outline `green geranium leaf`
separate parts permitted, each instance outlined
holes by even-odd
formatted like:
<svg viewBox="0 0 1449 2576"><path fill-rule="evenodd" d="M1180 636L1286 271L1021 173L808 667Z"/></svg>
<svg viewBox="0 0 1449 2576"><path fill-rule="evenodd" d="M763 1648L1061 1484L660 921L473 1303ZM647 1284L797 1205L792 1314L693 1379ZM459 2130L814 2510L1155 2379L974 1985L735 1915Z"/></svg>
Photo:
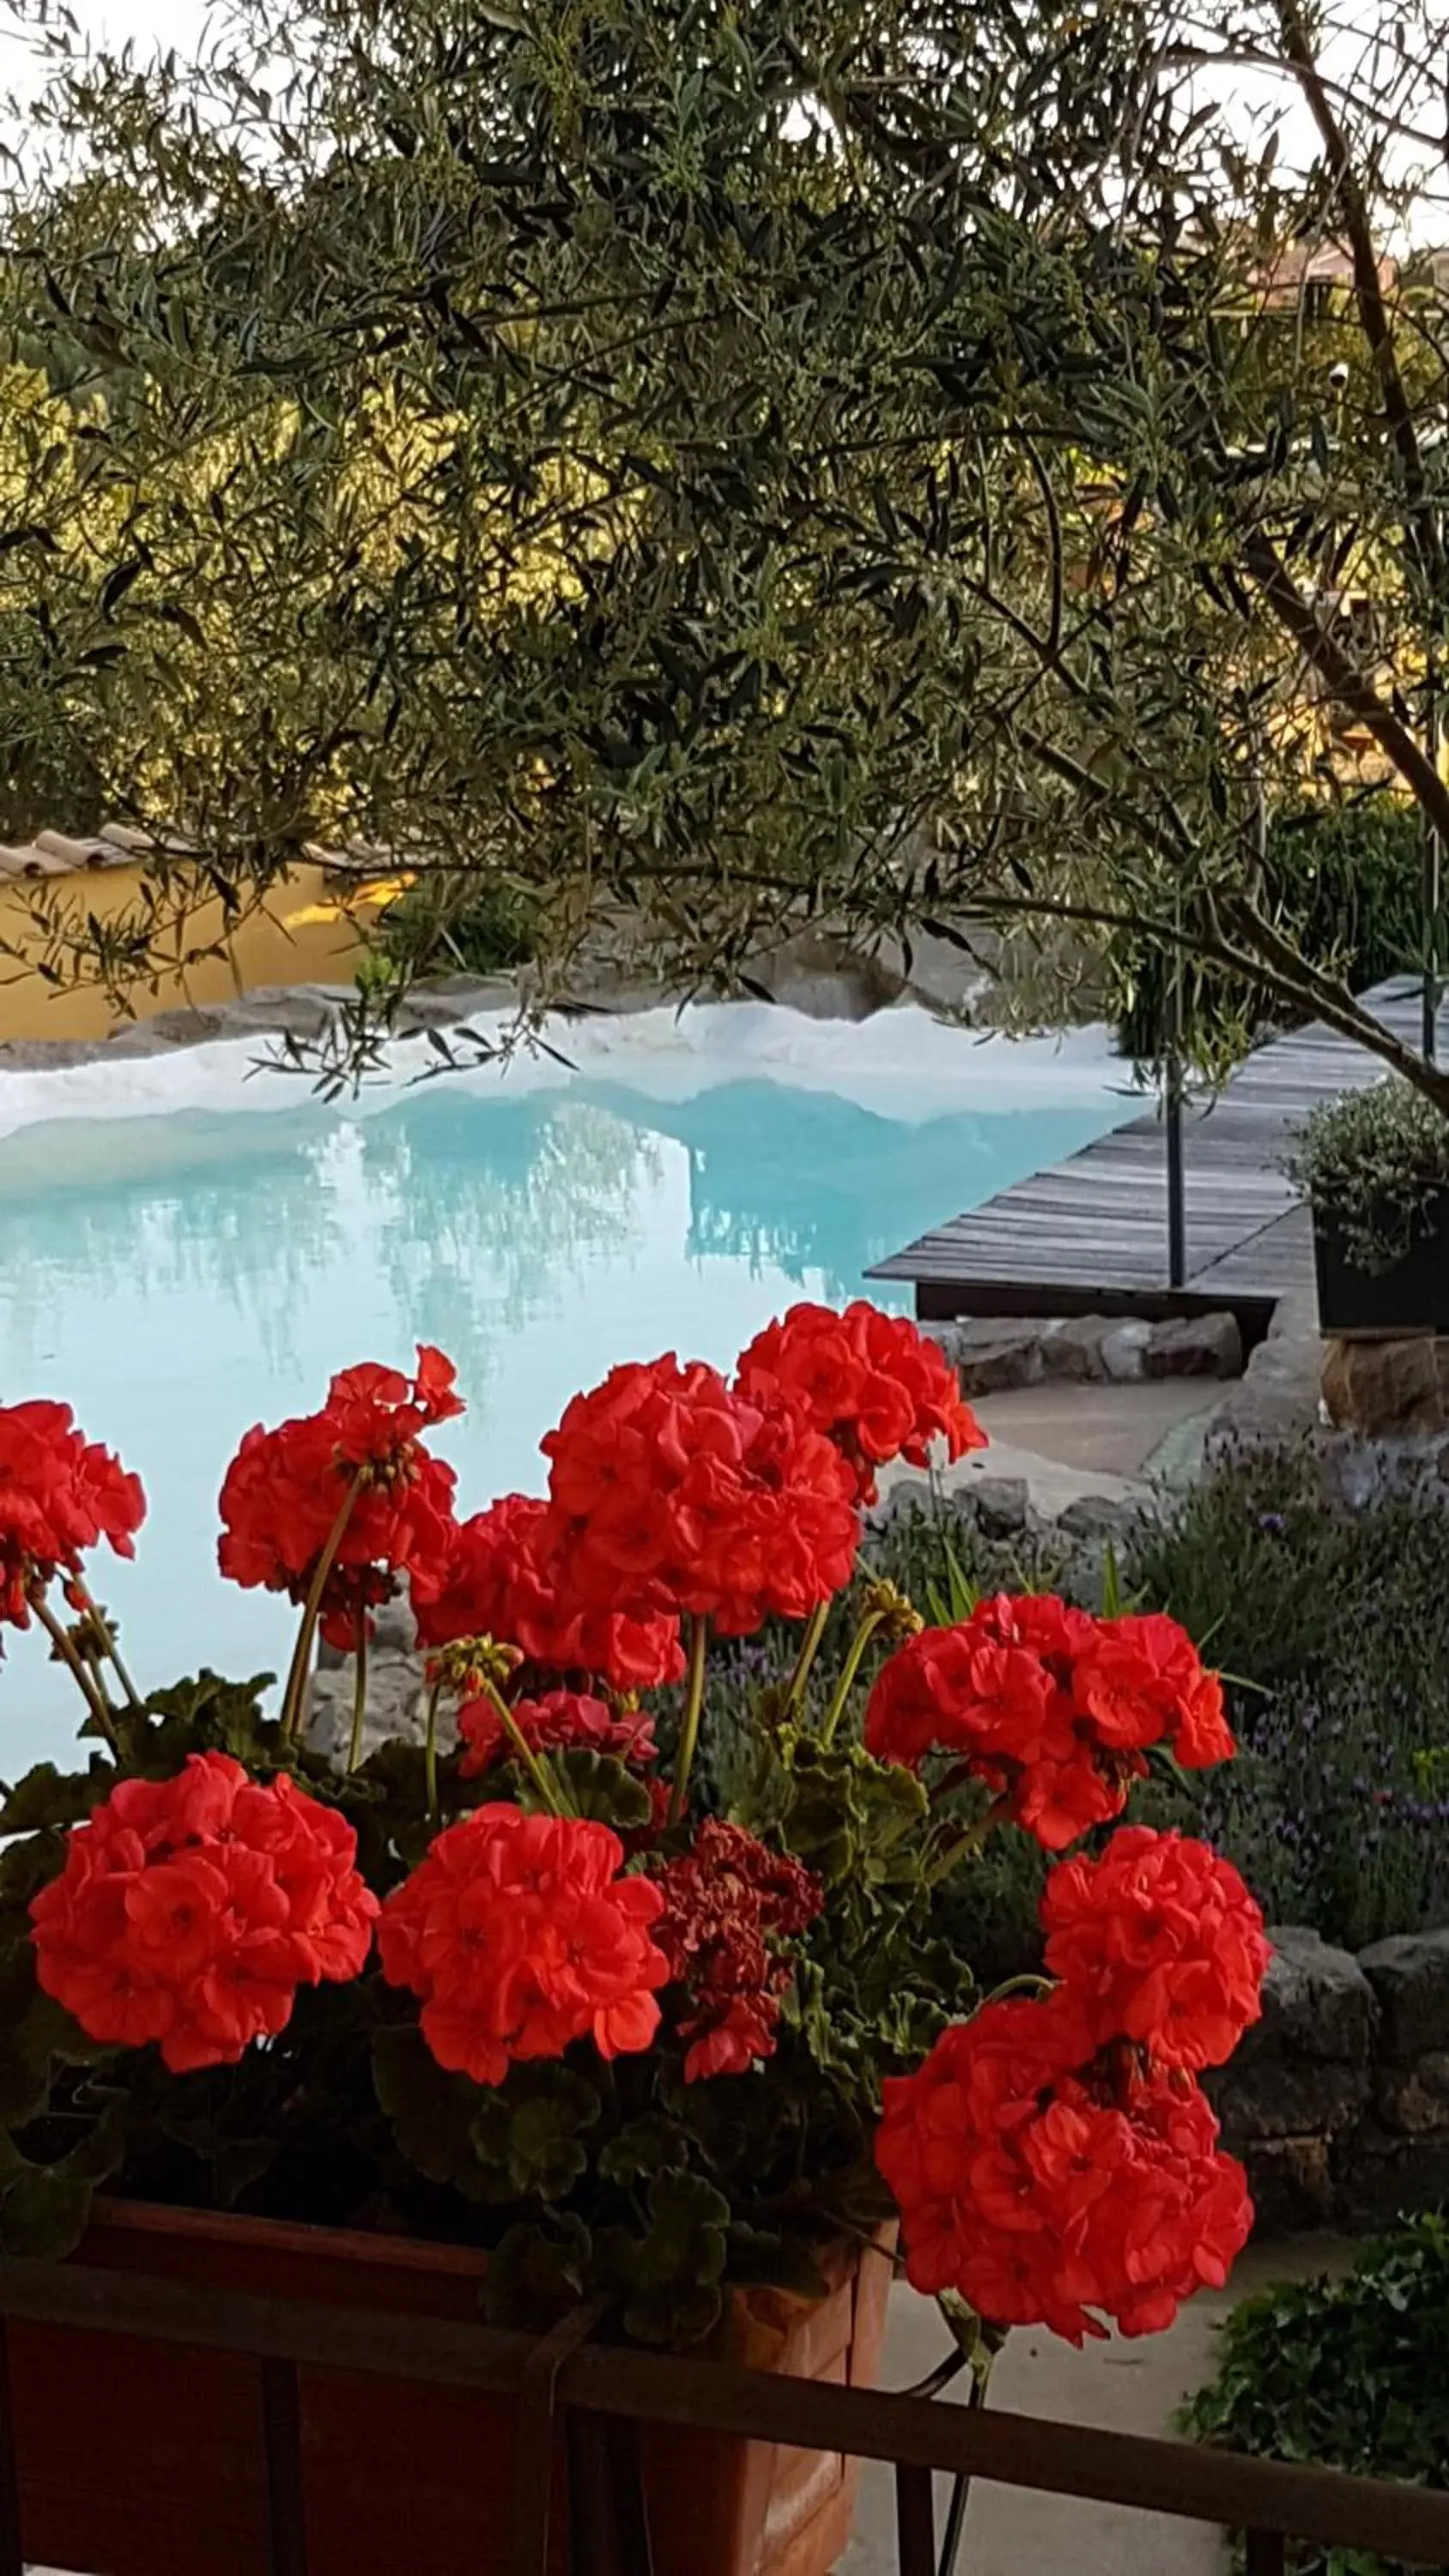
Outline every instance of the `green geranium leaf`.
<svg viewBox="0 0 1449 2576"><path fill-rule="evenodd" d="M651 2113L630 2122L604 2147L599 2158L599 2172L604 2178L626 2185L651 2180L660 2174L687 2170L689 2159L689 2140L682 2126L661 2113Z"/></svg>
<svg viewBox="0 0 1449 2576"><path fill-rule="evenodd" d="M415 2025L401 2025L376 2031L371 2047L374 2088L403 2157L430 2182L451 2185L474 2196L482 2196L472 2133L485 2090L464 2077L440 2068Z"/></svg>
<svg viewBox="0 0 1449 2576"><path fill-rule="evenodd" d="M0 1903L22 1910L27 1908L32 1897L55 1877L64 1865L66 1846L63 1833L46 1829L23 1840L10 1843L0 1854Z"/></svg>
<svg viewBox="0 0 1449 2576"><path fill-rule="evenodd" d="M625 2331L642 2341L678 2346L702 2340L715 2326L723 2310L722 2281L726 2258L730 2206L724 2195L700 2175L666 2172L655 2179L648 2192L647 2232L641 2236L622 2226L601 2232L597 2244L597 2274L602 2286L623 2298Z"/></svg>
<svg viewBox="0 0 1449 2576"><path fill-rule="evenodd" d="M23 2155L8 2134L0 2138L0 2255L13 2260L58 2261L73 2252L88 2224L95 2185L118 2169L124 2150L124 2128L118 2110L107 2110L81 2145L59 2162L37 2165Z"/></svg>
<svg viewBox="0 0 1449 2576"><path fill-rule="evenodd" d="M223 2208L233 2208L244 2192L270 2170L279 2152L279 2141L271 2137L228 2141L215 2148L210 2157L212 2178L217 2200Z"/></svg>
<svg viewBox="0 0 1449 2576"><path fill-rule="evenodd" d="M292 1768L293 1753L276 1720L264 1716L260 1698L276 1677L265 1673L237 1683L204 1668L201 1672L148 1695L143 1711L121 1711L114 1720L115 1732L129 1766L149 1777L168 1777L181 1769L190 1753L222 1750L253 1769Z"/></svg>
<svg viewBox="0 0 1449 2576"><path fill-rule="evenodd" d="M549 1766L563 1789L566 1800L578 1816L605 1823L621 1833L649 1824L652 1810L648 1787L616 1755L602 1754L585 1746L550 1752Z"/></svg>
<svg viewBox="0 0 1449 2576"><path fill-rule="evenodd" d="M757 2228L736 2220L728 2230L729 2267L732 2279L769 2285L812 2299L824 2296L826 2284L815 2255L806 2239L793 2231Z"/></svg>
<svg viewBox="0 0 1449 2576"><path fill-rule="evenodd" d="M511 2227L490 2257L482 2291L482 2306L487 2323L504 2328L542 2332L586 2296L591 2266L592 2243L588 2229L577 2216L563 2212L541 2222Z"/></svg>
<svg viewBox="0 0 1449 2576"><path fill-rule="evenodd" d="M113 1764L94 1758L87 1772L62 1774L52 1762L37 1764L11 1789L0 1807L0 1836L28 1834L44 1828L59 1829L84 1820L114 1785L117 1775Z"/></svg>
<svg viewBox="0 0 1449 2576"><path fill-rule="evenodd" d="M597 2124L603 2104L594 2086L560 2064L514 2068L503 2088L482 2088L482 2099L469 2132L473 2155L490 2184L485 2197L502 2202L535 2194L549 2201L563 2198L588 2167L589 2155L581 2136Z"/></svg>

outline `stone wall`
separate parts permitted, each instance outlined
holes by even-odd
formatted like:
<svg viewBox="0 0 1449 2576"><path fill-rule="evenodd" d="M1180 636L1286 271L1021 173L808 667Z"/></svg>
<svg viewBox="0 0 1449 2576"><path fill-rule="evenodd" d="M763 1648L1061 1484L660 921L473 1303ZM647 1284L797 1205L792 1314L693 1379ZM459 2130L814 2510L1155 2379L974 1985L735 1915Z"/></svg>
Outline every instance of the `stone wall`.
<svg viewBox="0 0 1449 2576"><path fill-rule="evenodd" d="M1272 2235L1332 2225L1375 2228L1449 2200L1449 1929L1386 1939L1353 1956L1304 1928L1273 1930L1274 1957L1264 1987L1264 2013L1227 2067L1209 2081L1229 2147L1244 2159L1258 2208L1258 2232Z"/></svg>

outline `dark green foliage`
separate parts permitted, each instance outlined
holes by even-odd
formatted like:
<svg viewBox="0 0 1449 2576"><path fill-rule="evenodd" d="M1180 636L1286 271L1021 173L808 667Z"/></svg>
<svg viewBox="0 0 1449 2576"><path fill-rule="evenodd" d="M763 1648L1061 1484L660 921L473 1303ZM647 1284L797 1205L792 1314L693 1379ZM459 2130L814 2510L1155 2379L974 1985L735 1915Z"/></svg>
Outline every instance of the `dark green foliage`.
<svg viewBox="0 0 1449 2576"><path fill-rule="evenodd" d="M1355 994L1415 964L1423 952L1422 861L1423 821L1415 805L1383 793L1363 800L1335 804L1322 798L1279 807L1268 826L1259 899L1262 910L1314 966L1337 974ZM1243 974L1212 968L1190 957L1182 973L1182 1045L1186 1060L1212 1075L1237 1061L1258 1034L1293 1020L1281 997ZM1109 1007L1123 1052L1145 1068L1160 1066L1169 1032L1170 954L1129 934L1114 937L1109 950Z"/></svg>
<svg viewBox="0 0 1449 2576"><path fill-rule="evenodd" d="M376 956L381 967L400 972L405 981L421 975L457 972L488 977L527 963L535 955L540 934L537 901L527 888L504 880L425 878L386 908L378 921Z"/></svg>
<svg viewBox="0 0 1449 2576"><path fill-rule="evenodd" d="M1221 1465L1140 1548L1130 1578L1149 1604L1172 1611L1225 1673L1241 1754L1237 1761L1149 1795L1153 1821L1179 1821L1219 1845L1238 1863L1272 1921L1308 1924L1348 1947L1449 1920L1449 1596L1444 1585L1443 1508L1431 1501L1377 1501L1352 1510L1325 1497L1311 1449L1258 1451Z"/></svg>
<svg viewBox="0 0 1449 2576"><path fill-rule="evenodd" d="M1264 2458L1329 2466L1349 2473L1440 2489L1449 2481L1449 2219L1428 2215L1361 2251L1347 2275L1280 2285L1236 2308L1224 2329L1216 2378L1183 2412L1183 2429L1201 2440ZM1402 2561L1300 2544L1290 2548L1289 2565L1295 2576L1410 2576Z"/></svg>

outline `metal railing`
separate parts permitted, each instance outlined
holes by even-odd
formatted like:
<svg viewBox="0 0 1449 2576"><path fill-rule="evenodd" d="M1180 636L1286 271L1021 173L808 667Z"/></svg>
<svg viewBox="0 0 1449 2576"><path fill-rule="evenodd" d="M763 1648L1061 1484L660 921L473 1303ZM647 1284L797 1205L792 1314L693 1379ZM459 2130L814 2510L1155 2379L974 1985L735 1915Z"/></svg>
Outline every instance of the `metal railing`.
<svg viewBox="0 0 1449 2576"><path fill-rule="evenodd" d="M249 2357L259 2365L268 2544L260 2576L308 2576L299 2370L328 2368L513 2396L516 2400L511 2576L546 2576L554 2445L567 2447L574 2576L652 2576L637 2440L641 2424L670 2425L887 2463L894 2468L899 2576L936 2576L953 2561L967 2486L973 2479L1220 2525L1246 2538L1248 2576L1283 2576L1289 2539L1373 2553L1420 2568L1449 2567L1449 2493L1239 2457L1193 2446L938 2401L944 2370L911 2393L869 2391L591 2342L601 2312L582 2308L541 2339L462 2324L259 2298L91 2267L17 2262L0 2267L0 2576L23 2576L20 2482L12 2435L7 2327L10 2320L133 2336ZM959 2482L938 2556L934 2474Z"/></svg>

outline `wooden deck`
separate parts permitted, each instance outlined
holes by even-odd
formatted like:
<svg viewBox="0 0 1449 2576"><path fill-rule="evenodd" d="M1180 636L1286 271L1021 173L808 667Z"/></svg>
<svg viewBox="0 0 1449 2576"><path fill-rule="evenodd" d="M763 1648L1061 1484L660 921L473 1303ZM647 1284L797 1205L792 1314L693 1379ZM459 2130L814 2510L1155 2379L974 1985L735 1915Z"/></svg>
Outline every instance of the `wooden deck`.
<svg viewBox="0 0 1449 2576"><path fill-rule="evenodd" d="M1280 1168L1293 1128L1316 1103L1376 1078L1379 1061L1317 1024L1266 1043L1238 1069L1215 1100L1184 1115L1187 1276L1181 1289L1168 1286L1165 1145L1161 1115L1155 1110L1103 1135L1071 1158L936 1228L872 1270L872 1277L913 1283L918 1315L930 1319L977 1315L1054 1316L1094 1313L1154 1318L1223 1309L1235 1311L1250 1334L1262 1330L1281 1295L1313 1278L1310 1220ZM1364 997L1380 1020L1417 1046L1422 1006L1418 979L1400 976ZM1440 1056L1449 1056L1448 1000L1439 1017Z"/></svg>

